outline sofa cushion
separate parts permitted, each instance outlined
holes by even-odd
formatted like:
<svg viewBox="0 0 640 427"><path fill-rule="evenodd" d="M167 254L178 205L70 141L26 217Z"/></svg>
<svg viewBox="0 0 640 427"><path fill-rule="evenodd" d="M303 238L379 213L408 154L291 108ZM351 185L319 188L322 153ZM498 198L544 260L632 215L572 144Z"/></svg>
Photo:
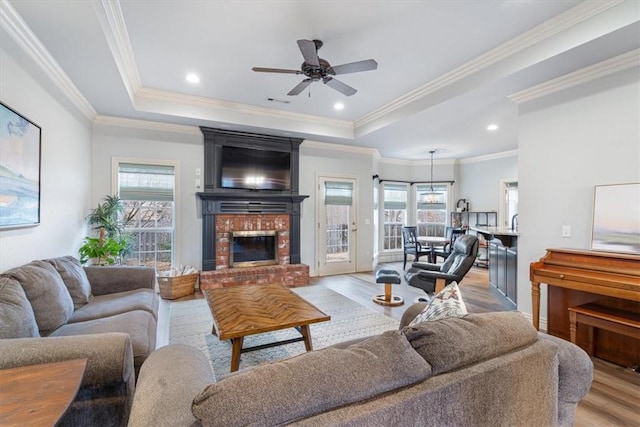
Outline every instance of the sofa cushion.
<svg viewBox="0 0 640 427"><path fill-rule="evenodd" d="M90 303L78 308L72 315L68 322L70 323L79 322L107 317L136 310L149 311L157 320L158 299L154 290L143 288L145 289L135 289L130 291L94 296Z"/></svg>
<svg viewBox="0 0 640 427"><path fill-rule="evenodd" d="M429 303L414 319L409 326L426 321L432 321L452 317L461 317L467 314L467 310L465 305L459 288L456 282L451 282L435 296Z"/></svg>
<svg viewBox="0 0 640 427"><path fill-rule="evenodd" d="M65 256L46 260L57 270L69 292L74 304L74 308L77 309L88 303L93 297L91 291L91 287L86 274L83 268L78 260L72 256Z"/></svg>
<svg viewBox="0 0 640 427"><path fill-rule="evenodd" d="M242 426L247 425L277 425L325 411L340 406L361 400L423 380L430 375L430 366L413 350L404 336L398 331L390 331L360 342L343 349L332 347L305 353L288 359L262 365L226 378L217 383L208 386L194 398L192 409L194 415L206 425Z"/></svg>
<svg viewBox="0 0 640 427"><path fill-rule="evenodd" d="M61 327L51 334L51 336L71 336L87 334L96 334L112 332L118 332L127 333L131 340L134 359L134 364L137 372L144 361L155 348L156 336L156 320L151 314L145 311L137 310L126 313L124 313L105 318L67 324Z"/></svg>
<svg viewBox="0 0 640 427"><path fill-rule="evenodd" d="M73 301L61 277L52 265L44 261L38 260L7 271L3 275L14 279L20 283L32 307L41 334L46 335L67 322L74 310Z"/></svg>
<svg viewBox="0 0 640 427"><path fill-rule="evenodd" d="M39 337L38 328L33 310L19 282L8 277L0 277L0 338L16 338Z"/></svg>
<svg viewBox="0 0 640 427"><path fill-rule="evenodd" d="M431 365L434 375L449 371L498 356L531 344L538 339L537 332L530 322L519 312L497 312L469 314L461 318L450 318L433 322L424 322L402 328L402 333L406 336L414 349Z"/></svg>

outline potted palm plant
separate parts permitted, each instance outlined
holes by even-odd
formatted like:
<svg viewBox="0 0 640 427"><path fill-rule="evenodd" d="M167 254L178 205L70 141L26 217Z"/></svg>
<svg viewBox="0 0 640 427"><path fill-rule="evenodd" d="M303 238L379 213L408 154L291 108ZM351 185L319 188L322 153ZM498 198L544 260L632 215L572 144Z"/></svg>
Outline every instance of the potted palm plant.
<svg viewBox="0 0 640 427"><path fill-rule="evenodd" d="M123 256L130 247L125 231L125 226L136 213L132 212L125 216L125 211L120 198L117 196L106 195L94 210L87 216L87 220L94 230L98 231L98 237L93 237L89 236L85 238L83 245L79 249L81 263L84 264L90 261L95 265L109 265L121 262Z"/></svg>
<svg viewBox="0 0 640 427"><path fill-rule="evenodd" d="M90 260L92 265L111 265L116 263L127 244L126 239L123 238L118 240L104 236L106 233L104 228L101 228L99 232L99 237L85 237L83 245L79 248L80 260L81 264L87 264Z"/></svg>

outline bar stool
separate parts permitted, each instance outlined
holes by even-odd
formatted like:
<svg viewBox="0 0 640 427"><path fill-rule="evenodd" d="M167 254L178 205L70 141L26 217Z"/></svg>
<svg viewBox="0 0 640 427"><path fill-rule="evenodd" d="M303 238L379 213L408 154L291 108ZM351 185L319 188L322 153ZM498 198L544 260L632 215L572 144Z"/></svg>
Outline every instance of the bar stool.
<svg viewBox="0 0 640 427"><path fill-rule="evenodd" d="M376 272L376 283L385 283L384 294L375 295L372 300L378 304L388 306L401 306L404 302L403 298L397 295L393 295L391 291L391 284L401 284L401 279L400 274L394 270L380 270Z"/></svg>

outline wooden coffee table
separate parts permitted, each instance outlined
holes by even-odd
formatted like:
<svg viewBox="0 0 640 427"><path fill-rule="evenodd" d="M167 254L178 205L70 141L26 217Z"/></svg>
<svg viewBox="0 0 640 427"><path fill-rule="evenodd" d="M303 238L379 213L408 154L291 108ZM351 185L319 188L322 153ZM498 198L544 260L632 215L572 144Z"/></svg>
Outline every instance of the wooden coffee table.
<svg viewBox="0 0 640 427"><path fill-rule="evenodd" d="M332 318L287 288L280 285L272 285L240 286L203 290L213 317L213 327L212 332L221 340L231 339L232 345L231 372L238 371L241 353L287 344L304 340L306 351L312 351L312 342L309 329L309 324L328 321ZM301 337L245 348L243 348L243 341L246 336L279 330L293 327L300 332Z"/></svg>

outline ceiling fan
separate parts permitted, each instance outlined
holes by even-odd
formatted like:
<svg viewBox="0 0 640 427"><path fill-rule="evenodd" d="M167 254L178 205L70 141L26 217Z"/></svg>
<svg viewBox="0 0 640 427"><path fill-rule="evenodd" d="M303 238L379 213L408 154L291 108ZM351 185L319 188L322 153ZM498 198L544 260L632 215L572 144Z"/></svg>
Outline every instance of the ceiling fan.
<svg viewBox="0 0 640 427"><path fill-rule="evenodd" d="M318 57L318 50L323 46L323 42L319 40L298 40L297 43L304 59L300 70L254 67L251 70L258 72L294 74L302 74L307 77L291 90L287 95L294 96L299 94L313 82L322 80L323 83L347 96L354 95L358 90L332 77L336 75L373 70L377 69L377 62L372 59L364 60L335 66L331 66L329 62L324 59Z"/></svg>

